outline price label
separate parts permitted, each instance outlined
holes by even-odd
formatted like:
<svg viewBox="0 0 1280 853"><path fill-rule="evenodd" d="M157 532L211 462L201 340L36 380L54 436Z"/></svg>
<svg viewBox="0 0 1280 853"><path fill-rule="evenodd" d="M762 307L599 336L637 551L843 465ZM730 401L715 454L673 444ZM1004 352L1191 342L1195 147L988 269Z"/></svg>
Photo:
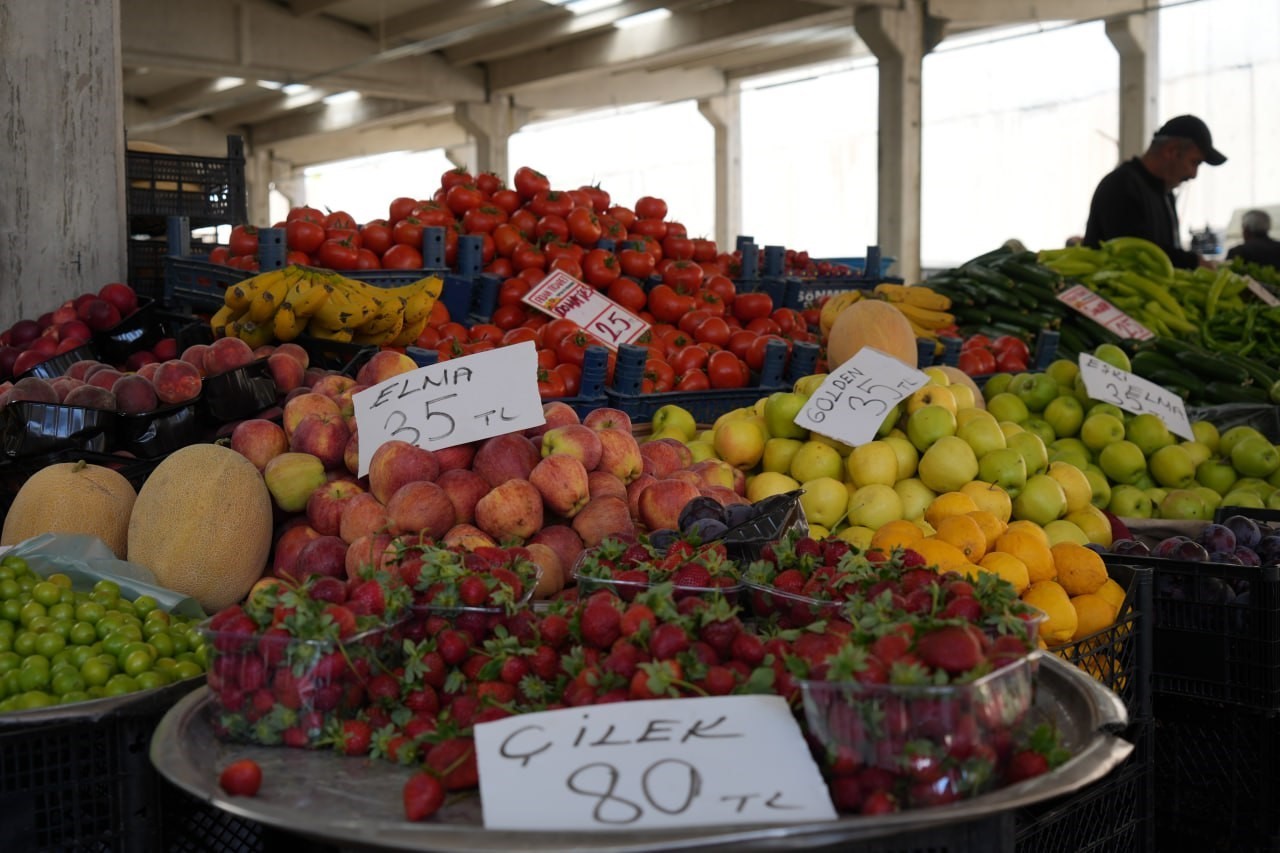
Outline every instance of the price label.
<svg viewBox="0 0 1280 853"><path fill-rule="evenodd" d="M369 462L377 448L389 440L402 440L433 451L546 423L537 386L536 348L533 342L524 342L420 368L384 381L352 396L359 438L359 477L368 473Z"/></svg>
<svg viewBox="0 0 1280 853"><path fill-rule="evenodd" d="M1247 284L1247 289L1256 296L1266 305L1270 307L1280 305L1280 300L1265 286L1250 276L1245 276Z"/></svg>
<svg viewBox="0 0 1280 853"><path fill-rule="evenodd" d="M1078 358L1081 377L1091 398L1112 404L1128 412L1136 414L1151 413L1159 417L1171 432L1192 441L1194 436L1182 399L1171 391L1132 373L1113 366L1087 353L1081 353Z"/></svg>
<svg viewBox="0 0 1280 853"><path fill-rule="evenodd" d="M793 423L855 447L873 440L889 411L899 402L929 382L928 375L877 349L865 347L843 364L832 371L794 419Z"/></svg>
<svg viewBox="0 0 1280 853"><path fill-rule="evenodd" d="M836 818L826 787L791 711L780 696L749 695L625 702L519 715L475 726L484 826L489 829L536 830L628 830L699 825L804 822Z"/></svg>
<svg viewBox="0 0 1280 853"><path fill-rule="evenodd" d="M1102 297L1082 285L1077 284L1057 295L1057 299L1098 323L1120 337L1144 340L1154 337L1154 333L1129 315Z"/></svg>
<svg viewBox="0 0 1280 853"><path fill-rule="evenodd" d="M572 320L610 349L615 350L622 344L635 343L649 328L649 324L630 311L614 302L600 292L560 270L554 270L522 298L524 302L553 317Z"/></svg>

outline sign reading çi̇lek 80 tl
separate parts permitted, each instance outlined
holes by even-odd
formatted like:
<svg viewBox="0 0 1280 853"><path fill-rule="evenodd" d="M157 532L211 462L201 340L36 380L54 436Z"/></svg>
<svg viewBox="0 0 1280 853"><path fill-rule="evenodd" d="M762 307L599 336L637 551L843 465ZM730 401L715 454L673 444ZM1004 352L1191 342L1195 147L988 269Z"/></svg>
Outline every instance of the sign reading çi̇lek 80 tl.
<svg viewBox="0 0 1280 853"><path fill-rule="evenodd" d="M374 452L386 441L401 440L427 449L436 450L521 430L546 423L537 386L536 346L529 341L427 366L395 376L352 396L358 431L359 477L367 474Z"/></svg>
<svg viewBox="0 0 1280 853"><path fill-rule="evenodd" d="M820 386L815 390L794 420L797 425L855 447L873 440L888 414L897 404L928 383L930 376L875 348L864 347L844 363L832 370Z"/></svg>

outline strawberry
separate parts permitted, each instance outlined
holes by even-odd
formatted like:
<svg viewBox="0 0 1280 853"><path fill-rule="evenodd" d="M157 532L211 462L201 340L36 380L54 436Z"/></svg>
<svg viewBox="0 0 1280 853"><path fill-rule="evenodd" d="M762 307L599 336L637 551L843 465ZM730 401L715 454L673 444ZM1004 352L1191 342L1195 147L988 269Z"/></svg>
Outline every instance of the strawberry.
<svg viewBox="0 0 1280 853"><path fill-rule="evenodd" d="M628 637L652 628L656 621L656 617L652 609L645 604L632 602L622 616L620 627L622 637Z"/></svg>
<svg viewBox="0 0 1280 853"><path fill-rule="evenodd" d="M332 739L335 749L343 754L351 756L368 754L373 734L373 730L368 723L362 720L346 720L339 723Z"/></svg>
<svg viewBox="0 0 1280 853"><path fill-rule="evenodd" d="M965 621L976 623L982 620L982 608L980 603L974 598L970 596L958 596L949 601L943 610L941 616L947 619L961 619Z"/></svg>
<svg viewBox="0 0 1280 853"><path fill-rule="evenodd" d="M515 687L529 673L530 669L528 662L524 657L512 656L502 661L499 673L500 680Z"/></svg>
<svg viewBox="0 0 1280 853"><path fill-rule="evenodd" d="M413 775L406 781L402 791L403 803L406 819L410 821L420 821L436 813L443 804L445 797L445 787L436 776L421 772Z"/></svg>
<svg viewBox="0 0 1280 853"><path fill-rule="evenodd" d="M815 540L807 536L801 538L795 543L794 550L797 557L811 557L821 559L822 555L822 546Z"/></svg>
<svg viewBox="0 0 1280 853"><path fill-rule="evenodd" d="M225 766L219 777L219 786L231 796L255 796L259 789L262 781L262 770L256 762L250 759L242 759Z"/></svg>
<svg viewBox="0 0 1280 853"><path fill-rule="evenodd" d="M674 572L672 579L675 585L679 587L696 588L706 588L710 586L712 578L710 573L706 567L696 563L686 563Z"/></svg>
<svg viewBox="0 0 1280 853"><path fill-rule="evenodd" d="M491 703L506 704L514 701L516 694L515 686L502 681L485 681L478 684L476 688L477 698Z"/></svg>
<svg viewBox="0 0 1280 853"><path fill-rule="evenodd" d="M338 638L344 639L354 635L357 631L356 614L346 606L337 604L326 604L323 611L338 627Z"/></svg>
<svg viewBox="0 0 1280 853"><path fill-rule="evenodd" d="M639 648L624 641L620 641L614 644L612 651L602 660L602 666L606 671L615 673L624 679L630 679L635 672L639 664L647 659L644 653Z"/></svg>
<svg viewBox="0 0 1280 853"><path fill-rule="evenodd" d="M458 790L478 787L478 770L474 740L469 737L454 737L442 740L431 747L427 753L425 763L427 770L436 772L446 790Z"/></svg>
<svg viewBox="0 0 1280 853"><path fill-rule="evenodd" d="M906 549L902 552L901 561L903 568L918 568L926 565L926 560L920 553L912 549Z"/></svg>
<svg viewBox="0 0 1280 853"><path fill-rule="evenodd" d="M1006 784L1014 784L1047 773L1050 769L1048 759L1040 753L1029 749L1017 752L1013 755L1005 769L1004 779Z"/></svg>
<svg viewBox="0 0 1280 853"><path fill-rule="evenodd" d="M678 623L669 622L658 625L654 628L650 637L649 648L654 657L660 660L668 660L673 658L678 654L688 649L690 645L690 638L684 627Z"/></svg>
<svg viewBox="0 0 1280 853"><path fill-rule="evenodd" d="M477 607L487 603L489 595L489 586L483 576L472 574L462 579L459 584L459 594L462 601L466 606Z"/></svg>
<svg viewBox="0 0 1280 853"><path fill-rule="evenodd" d="M416 714L423 713L434 714L438 712L440 705L439 697L435 690L429 685L422 685L404 694L403 705Z"/></svg>
<svg viewBox="0 0 1280 853"><path fill-rule="evenodd" d="M737 679L735 671L726 666L714 665L707 668L707 672L701 684L702 688L710 695L728 695L736 688Z"/></svg>
<svg viewBox="0 0 1280 853"><path fill-rule="evenodd" d="M450 629L441 632L437 639L437 648L444 663L451 666L455 666L461 663L470 653L471 641L468 636L460 632Z"/></svg>
<svg viewBox="0 0 1280 853"><path fill-rule="evenodd" d="M884 663L890 664L897 660L907 653L910 647L910 640L901 634L894 633L884 635L876 639L871 646L871 653Z"/></svg>
<svg viewBox="0 0 1280 853"><path fill-rule="evenodd" d="M751 667L759 666L765 660L765 647L759 636L742 631L733 640L731 646L732 655L734 659L742 662Z"/></svg>
<svg viewBox="0 0 1280 853"><path fill-rule="evenodd" d="M597 605L589 603L583 610L580 617L579 632L583 641L600 649L608 649L621 634L621 615L613 605Z"/></svg>
<svg viewBox="0 0 1280 853"><path fill-rule="evenodd" d="M538 677L545 680L553 679L561 669L561 662L559 654L550 645L539 645L533 649L533 654L529 656L529 666L533 673Z"/></svg>
<svg viewBox="0 0 1280 853"><path fill-rule="evenodd" d="M313 580L308 588L307 593L312 600L340 604L346 603L348 595L347 584L335 577L321 577Z"/></svg>
<svg viewBox="0 0 1280 853"><path fill-rule="evenodd" d="M916 638L915 652L926 666L954 675L969 671L983 661L983 655L981 645L973 634L959 626L946 625L932 630Z"/></svg>
<svg viewBox="0 0 1280 853"><path fill-rule="evenodd" d="M371 702L383 705L391 705L400 699L400 685L395 677L386 673L380 673L369 680L366 689L368 698Z"/></svg>
<svg viewBox="0 0 1280 853"><path fill-rule="evenodd" d="M721 658L729 657L732 653L732 644L742 629L741 624L736 619L728 618L705 623L699 630L699 639L714 649Z"/></svg>
<svg viewBox="0 0 1280 853"><path fill-rule="evenodd" d="M861 815L876 815L892 813L898 811L898 805L896 797L887 791L883 790L876 790L865 796L862 802Z"/></svg>
<svg viewBox="0 0 1280 853"><path fill-rule="evenodd" d="M851 546L843 540L831 538L828 538L822 541L821 546L823 563L827 566L836 566L844 556L851 551Z"/></svg>
<svg viewBox="0 0 1280 853"><path fill-rule="evenodd" d="M830 779L829 790L833 804L839 812L854 812L858 811L863 801L863 792L855 777L848 775L840 775Z"/></svg>

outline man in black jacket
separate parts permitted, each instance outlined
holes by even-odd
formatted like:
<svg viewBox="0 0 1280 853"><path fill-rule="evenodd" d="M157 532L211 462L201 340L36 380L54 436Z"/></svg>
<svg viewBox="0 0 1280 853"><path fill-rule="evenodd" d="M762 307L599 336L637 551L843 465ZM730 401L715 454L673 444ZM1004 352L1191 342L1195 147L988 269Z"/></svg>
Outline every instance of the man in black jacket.
<svg viewBox="0 0 1280 853"><path fill-rule="evenodd" d="M1172 191L1185 181L1195 178L1200 163L1218 166L1227 158L1213 147L1210 131L1202 120L1192 115L1182 115L1169 120L1156 133L1144 154L1121 164L1101 180L1093 195L1083 244L1097 248L1102 241L1121 236L1135 236L1150 240L1166 252L1175 267L1192 269L1204 262L1198 254L1181 249L1178 220Z"/></svg>
<svg viewBox="0 0 1280 853"><path fill-rule="evenodd" d="M1244 242L1228 251L1227 258L1241 257L1247 262L1280 268L1280 242L1267 236L1272 220L1265 211L1253 209L1246 212L1242 218L1242 234Z"/></svg>

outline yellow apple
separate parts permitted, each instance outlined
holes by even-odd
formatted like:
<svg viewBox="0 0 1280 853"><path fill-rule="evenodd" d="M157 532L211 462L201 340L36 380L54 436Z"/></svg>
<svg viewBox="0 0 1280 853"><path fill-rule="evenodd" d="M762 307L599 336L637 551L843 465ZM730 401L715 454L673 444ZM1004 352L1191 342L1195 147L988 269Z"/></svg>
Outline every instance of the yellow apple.
<svg viewBox="0 0 1280 853"><path fill-rule="evenodd" d="M811 396L822 384L827 378L828 374L823 373L809 375L795 381L792 389L796 392L807 396Z"/></svg>
<svg viewBox="0 0 1280 853"><path fill-rule="evenodd" d="M846 465L849 481L858 487L876 483L892 486L900 478L897 451L887 440L875 440L855 448L846 459Z"/></svg>
<svg viewBox="0 0 1280 853"><path fill-rule="evenodd" d="M954 393L948 387L931 383L913 392L906 401L906 410L909 415L924 407L934 405L943 407L954 415L957 409L957 403Z"/></svg>
<svg viewBox="0 0 1280 853"><path fill-rule="evenodd" d="M903 518L903 508L901 499L893 487L878 483L861 487L848 495L848 519L850 524L869 527L875 529L891 521Z"/></svg>
<svg viewBox="0 0 1280 853"><path fill-rule="evenodd" d="M954 383L948 386L956 401L957 411L972 409L986 411L976 406L976 396L973 389L967 385L962 383Z"/></svg>
<svg viewBox="0 0 1280 853"><path fill-rule="evenodd" d="M912 477L900 480L893 486L901 501L903 518L910 520L921 519L930 503L937 497L936 493L917 478Z"/></svg>
<svg viewBox="0 0 1280 853"><path fill-rule="evenodd" d="M692 461L697 462L709 459L718 459L714 446L708 442L700 439L686 443L692 455Z"/></svg>
<svg viewBox="0 0 1280 853"><path fill-rule="evenodd" d="M1083 470L1067 462L1058 461L1050 464L1046 474L1057 481L1062 488L1066 499L1065 513L1070 513L1084 508L1092 503L1093 489L1088 478Z"/></svg>
<svg viewBox="0 0 1280 853"><path fill-rule="evenodd" d="M836 534L836 538L840 539L846 542L862 551L868 550L875 531L869 527L858 525L850 525L845 527Z"/></svg>
<svg viewBox="0 0 1280 853"><path fill-rule="evenodd" d="M923 372L930 377L931 383L940 386L947 387L952 384L951 378L948 374L941 366L933 365L922 369Z"/></svg>
<svg viewBox="0 0 1280 853"><path fill-rule="evenodd" d="M656 410L652 419L652 425L655 436L659 433L669 430L674 430L684 436L681 440L690 440L694 438L697 432L696 420L688 410L675 404L666 404Z"/></svg>
<svg viewBox="0 0 1280 853"><path fill-rule="evenodd" d="M754 503L776 494L782 494L799 488L801 484L787 475L776 472L763 472L748 479L746 486L746 496L748 500Z"/></svg>
<svg viewBox="0 0 1280 853"><path fill-rule="evenodd" d="M821 477L828 477L838 479L843 475L844 463L838 452L828 445L812 441L805 441L792 457L788 473L801 483Z"/></svg>
<svg viewBox="0 0 1280 853"><path fill-rule="evenodd" d="M765 432L753 419L737 418L722 423L716 428L714 436L714 448L720 458L739 468L747 469L755 466L762 458L765 442Z"/></svg>
<svg viewBox="0 0 1280 853"><path fill-rule="evenodd" d="M947 435L940 438L930 446L921 458L918 465L919 478L928 486L936 492L958 491L964 484L974 479L978 475L979 464L973 450L964 440L952 435Z"/></svg>
<svg viewBox="0 0 1280 853"><path fill-rule="evenodd" d="M1012 501L1008 493L997 485L979 480L973 480L961 487L960 491L969 496L980 509L990 513L1003 522L1008 523L1012 514Z"/></svg>
<svg viewBox="0 0 1280 853"><path fill-rule="evenodd" d="M1102 510L1095 506L1091 505L1085 508L1066 514L1065 520L1071 522L1083 531L1089 542L1109 548L1112 543L1112 529L1110 521Z"/></svg>
<svg viewBox="0 0 1280 853"><path fill-rule="evenodd" d="M808 440L829 446L836 450L841 457L847 457L854 447L847 444L812 431L808 436Z"/></svg>
<svg viewBox="0 0 1280 853"><path fill-rule="evenodd" d="M805 512L806 517L810 522L819 524L829 529L833 527L844 517L849 505L850 493L842 481L828 477L820 477L800 483L805 493L800 497L800 502Z"/></svg>
<svg viewBox="0 0 1280 853"><path fill-rule="evenodd" d="M1067 519L1056 519L1043 526L1051 547L1062 542L1071 542L1082 546L1089 544L1089 538L1079 526Z"/></svg>
<svg viewBox="0 0 1280 853"><path fill-rule="evenodd" d="M789 473L793 458L805 442L796 439L773 437L766 440L761 462L764 471Z"/></svg>
<svg viewBox="0 0 1280 853"><path fill-rule="evenodd" d="M891 435L881 439L893 448L897 457L897 474L900 479L914 477L916 473L919 457L919 452L909 439L902 435Z"/></svg>

